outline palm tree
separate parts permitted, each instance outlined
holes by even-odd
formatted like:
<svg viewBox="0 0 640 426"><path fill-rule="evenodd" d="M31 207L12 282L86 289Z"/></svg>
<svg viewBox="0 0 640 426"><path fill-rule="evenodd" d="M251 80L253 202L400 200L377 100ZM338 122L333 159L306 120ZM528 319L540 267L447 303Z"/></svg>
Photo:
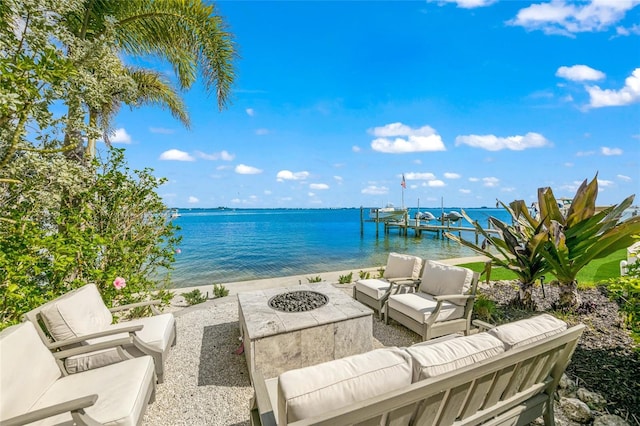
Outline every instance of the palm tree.
<svg viewBox="0 0 640 426"><path fill-rule="evenodd" d="M530 215L523 200L515 200L508 205L498 202L510 213L512 220L512 226L494 217L489 218L491 225L501 233L498 235L487 232L477 221L473 221L463 212L466 220L473 224L479 234L484 237L484 243L478 245L449 233L444 233L447 237L491 259L490 265L502 267L511 271L518 277L520 288L518 298L519 304L528 309L536 309L532 297L532 291L536 281L549 271L550 266L542 254L542 239L540 233L542 224ZM490 275L490 270L487 275L488 280Z"/></svg>
<svg viewBox="0 0 640 426"><path fill-rule="evenodd" d="M65 16L65 22L71 34L81 40L97 40L108 32L114 43L113 49L121 55L133 57L157 57L170 63L176 75L179 89L188 89L200 77L206 90L215 94L218 108L223 109L228 103L232 85L235 78L233 63L237 55L232 35L226 29L226 25L221 17L215 14L214 6L198 0L84 0L84 7ZM122 65L122 72L128 75L136 85L137 95L132 100L117 92L112 93L112 101L98 106L88 107L90 124L99 126L107 136L111 119L122 102L135 106L143 104L155 104L168 108L175 117L188 127L189 118L181 98L174 87L159 73L142 68L126 67ZM71 137L75 133L73 128L67 132L65 145L82 144L80 137ZM89 137L86 152L91 157L95 150L95 138Z"/></svg>
<svg viewBox="0 0 640 426"><path fill-rule="evenodd" d="M598 190L597 174L589 184L585 178L577 192L565 216L561 213L551 188L539 188L538 193L541 220L544 226L541 234L544 238L542 254L550 265L560 288L560 306L566 308L576 307L580 304L576 279L577 273L592 260L604 257L617 250L630 246L634 241L633 235L640 234L640 216L632 217L624 221L620 221L623 211L633 204L634 195L630 196L618 205L614 205L597 212L596 203Z"/></svg>

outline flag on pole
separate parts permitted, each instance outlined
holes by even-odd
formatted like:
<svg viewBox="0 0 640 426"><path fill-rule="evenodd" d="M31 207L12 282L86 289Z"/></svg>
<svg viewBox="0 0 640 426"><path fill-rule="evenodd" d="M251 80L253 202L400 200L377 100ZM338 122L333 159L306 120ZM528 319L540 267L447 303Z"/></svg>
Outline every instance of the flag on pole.
<svg viewBox="0 0 640 426"><path fill-rule="evenodd" d="M402 174L402 178L401 185L405 190L406 188L406 183L404 174Z"/></svg>

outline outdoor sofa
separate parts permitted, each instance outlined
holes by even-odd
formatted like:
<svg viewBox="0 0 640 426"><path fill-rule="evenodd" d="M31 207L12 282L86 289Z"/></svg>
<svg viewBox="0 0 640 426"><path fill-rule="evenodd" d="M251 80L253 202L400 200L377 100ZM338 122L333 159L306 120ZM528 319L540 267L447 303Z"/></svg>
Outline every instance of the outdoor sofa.
<svg viewBox="0 0 640 426"><path fill-rule="evenodd" d="M547 426L554 425L553 407L555 390L569 362L584 328L581 324L568 329L567 324L547 314L503 325L470 336L450 335L404 348L389 347L283 373L277 377L264 380L257 371L254 378L254 394L250 414L252 425L308 425L313 424L336 425L358 424L429 425L525 425L542 415Z"/></svg>
<svg viewBox="0 0 640 426"><path fill-rule="evenodd" d="M479 274L467 268L446 264L431 260L425 260L421 277L414 292L392 293L388 296L383 309L385 313L385 321L388 325L390 319L394 320L422 336L423 340L428 340L436 337L459 332L469 333L471 329L471 317L479 278Z"/></svg>
<svg viewBox="0 0 640 426"><path fill-rule="evenodd" d="M108 349L92 351L87 350L80 354L60 360L65 375L97 368L134 357L148 355L153 356L158 383L163 382L164 366L170 348L176 344L176 323L172 313L162 314L153 307L159 301L149 301L115 307L110 309L106 307L95 284L86 284L38 307L25 314L25 319L33 323L45 346L54 352L79 346L86 346L127 337L127 333L132 333L131 341L121 346L116 345ZM113 313L150 305L155 316L143 317L113 324Z"/></svg>
<svg viewBox="0 0 640 426"><path fill-rule="evenodd" d="M0 335L0 425L11 426L30 424L39 425L96 425L129 426L141 424L147 405L154 401L156 382L153 357L146 356L130 359L103 367L66 376L56 361L88 350L103 349L130 342L132 334L126 334L125 338L98 344L93 348L81 347L53 353L45 346L32 322L23 322L3 330Z"/></svg>

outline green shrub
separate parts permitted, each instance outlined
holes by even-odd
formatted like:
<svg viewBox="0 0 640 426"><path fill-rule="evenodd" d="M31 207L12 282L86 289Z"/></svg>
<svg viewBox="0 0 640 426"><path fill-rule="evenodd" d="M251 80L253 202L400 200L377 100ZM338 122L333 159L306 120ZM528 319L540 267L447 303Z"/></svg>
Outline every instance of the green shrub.
<svg viewBox="0 0 640 426"><path fill-rule="evenodd" d="M623 317L624 324L632 331L636 338L640 338L640 261L628 266L628 275L623 276L611 279L608 283L608 289L611 299L616 301L619 305L619 311Z"/></svg>
<svg viewBox="0 0 640 426"><path fill-rule="evenodd" d="M321 276L318 276L314 277L307 277L308 284L309 283L318 283L322 281L322 280Z"/></svg>
<svg viewBox="0 0 640 426"><path fill-rule="evenodd" d="M202 303L206 301L207 299L207 295L203 294L200 289L195 289L189 292L183 293L183 296L188 305L194 305Z"/></svg>
<svg viewBox="0 0 640 426"><path fill-rule="evenodd" d="M359 271L359 277L361 280L365 279L369 279L370 277L370 272L362 271L363 270Z"/></svg>
<svg viewBox="0 0 640 426"><path fill-rule="evenodd" d="M215 298L225 297L229 295L229 291L224 285L220 284L214 284L213 287L213 293Z"/></svg>
<svg viewBox="0 0 640 426"><path fill-rule="evenodd" d="M495 322L496 318L496 311L497 313L496 303L483 294L482 293L478 293L473 306L473 311L475 315L476 319L491 323Z"/></svg>
<svg viewBox="0 0 640 426"><path fill-rule="evenodd" d="M378 274L377 278L383 278L384 276L385 269L386 268L382 267L377 270Z"/></svg>
<svg viewBox="0 0 640 426"><path fill-rule="evenodd" d="M353 272L348 273L350 274L339 276L339 280L338 280L340 284L347 284L352 282L353 274Z"/></svg>

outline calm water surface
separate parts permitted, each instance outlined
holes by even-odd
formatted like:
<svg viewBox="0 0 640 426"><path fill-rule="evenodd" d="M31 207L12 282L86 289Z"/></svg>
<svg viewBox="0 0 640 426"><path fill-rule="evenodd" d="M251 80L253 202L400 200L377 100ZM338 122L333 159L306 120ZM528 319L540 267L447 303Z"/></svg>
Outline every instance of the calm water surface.
<svg viewBox="0 0 640 426"><path fill-rule="evenodd" d="M446 239L437 239L433 233L425 233L418 239L411 230L407 237L398 235L397 229L386 236L380 223L378 239L375 223L365 222L362 236L360 230L360 209L242 209L234 210L204 209L182 210L174 222L182 229L178 232L183 238L171 275L173 287L183 287L303 274L311 276L327 271L350 270L357 271L366 267L384 265L389 252L409 253L433 260L476 255L472 251ZM469 216L486 227L490 215L509 222L509 215L502 209L479 208L465 210ZM440 216L440 209L420 209L430 211L436 216ZM463 237L473 241L474 233L463 233ZM445 208L445 212L461 209ZM471 226L463 220L462 226ZM417 209L412 209L411 218Z"/></svg>

